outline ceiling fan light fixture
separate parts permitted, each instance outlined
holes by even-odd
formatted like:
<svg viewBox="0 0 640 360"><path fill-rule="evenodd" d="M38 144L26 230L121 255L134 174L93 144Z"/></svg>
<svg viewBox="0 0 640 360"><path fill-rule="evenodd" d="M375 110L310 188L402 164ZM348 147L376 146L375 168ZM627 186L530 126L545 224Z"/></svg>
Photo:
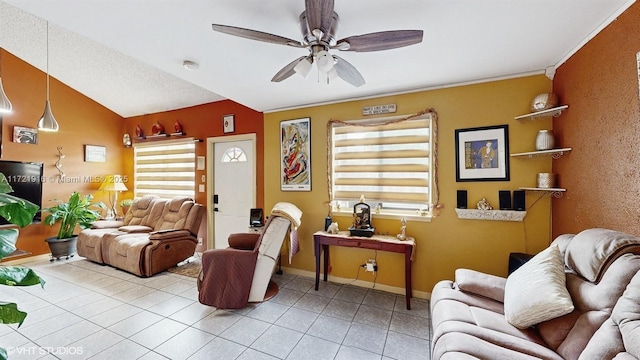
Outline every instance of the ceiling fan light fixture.
<svg viewBox="0 0 640 360"><path fill-rule="evenodd" d="M328 80L333 80L338 77L338 74L335 68L331 68L327 73L327 76Z"/></svg>
<svg viewBox="0 0 640 360"><path fill-rule="evenodd" d="M324 72L328 72L332 69L333 69L334 64L334 60L332 56L326 50L322 50L317 53L316 58L316 63L319 70Z"/></svg>
<svg viewBox="0 0 640 360"><path fill-rule="evenodd" d="M298 74L305 78L308 76L312 67L312 62L311 58L306 58L297 63L293 70Z"/></svg>

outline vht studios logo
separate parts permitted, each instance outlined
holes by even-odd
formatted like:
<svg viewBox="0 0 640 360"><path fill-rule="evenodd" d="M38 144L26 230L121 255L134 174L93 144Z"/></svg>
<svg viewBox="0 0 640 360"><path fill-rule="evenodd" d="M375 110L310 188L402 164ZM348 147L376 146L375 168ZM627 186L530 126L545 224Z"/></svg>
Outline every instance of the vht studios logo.
<svg viewBox="0 0 640 360"><path fill-rule="evenodd" d="M44 355L48 354L55 355L83 355L83 347L18 347L8 350L8 355Z"/></svg>

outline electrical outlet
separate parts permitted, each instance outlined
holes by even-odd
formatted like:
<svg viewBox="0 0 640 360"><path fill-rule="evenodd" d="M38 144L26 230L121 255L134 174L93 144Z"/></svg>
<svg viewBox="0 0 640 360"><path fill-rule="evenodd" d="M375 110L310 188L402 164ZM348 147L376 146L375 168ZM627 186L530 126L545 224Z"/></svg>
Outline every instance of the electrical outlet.
<svg viewBox="0 0 640 360"><path fill-rule="evenodd" d="M369 259L365 265L366 271L370 272L374 272L377 271L378 268L375 259Z"/></svg>

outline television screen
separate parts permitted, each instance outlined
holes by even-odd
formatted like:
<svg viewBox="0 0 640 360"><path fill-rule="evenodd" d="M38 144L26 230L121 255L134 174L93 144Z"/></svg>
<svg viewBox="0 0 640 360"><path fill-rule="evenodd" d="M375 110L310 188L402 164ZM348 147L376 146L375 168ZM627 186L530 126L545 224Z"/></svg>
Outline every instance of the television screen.
<svg viewBox="0 0 640 360"><path fill-rule="evenodd" d="M14 191L8 194L25 199L41 207L42 207L42 191L43 169L43 164L34 162L0 161L0 173L4 174ZM39 210L34 217L34 222L41 222L41 213ZM4 218L0 217L0 224L9 224Z"/></svg>

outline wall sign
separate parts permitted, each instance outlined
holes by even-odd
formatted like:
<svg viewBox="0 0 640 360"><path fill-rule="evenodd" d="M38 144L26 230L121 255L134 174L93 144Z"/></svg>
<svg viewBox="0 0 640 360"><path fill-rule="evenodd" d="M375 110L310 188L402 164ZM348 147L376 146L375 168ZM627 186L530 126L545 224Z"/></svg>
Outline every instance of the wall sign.
<svg viewBox="0 0 640 360"><path fill-rule="evenodd" d="M377 114L394 113L396 112L396 104L385 104L387 105L383 105L371 106L363 107L362 111L363 115L373 115Z"/></svg>
<svg viewBox="0 0 640 360"><path fill-rule="evenodd" d="M85 162L106 162L106 147L104 146L89 145L85 145Z"/></svg>

